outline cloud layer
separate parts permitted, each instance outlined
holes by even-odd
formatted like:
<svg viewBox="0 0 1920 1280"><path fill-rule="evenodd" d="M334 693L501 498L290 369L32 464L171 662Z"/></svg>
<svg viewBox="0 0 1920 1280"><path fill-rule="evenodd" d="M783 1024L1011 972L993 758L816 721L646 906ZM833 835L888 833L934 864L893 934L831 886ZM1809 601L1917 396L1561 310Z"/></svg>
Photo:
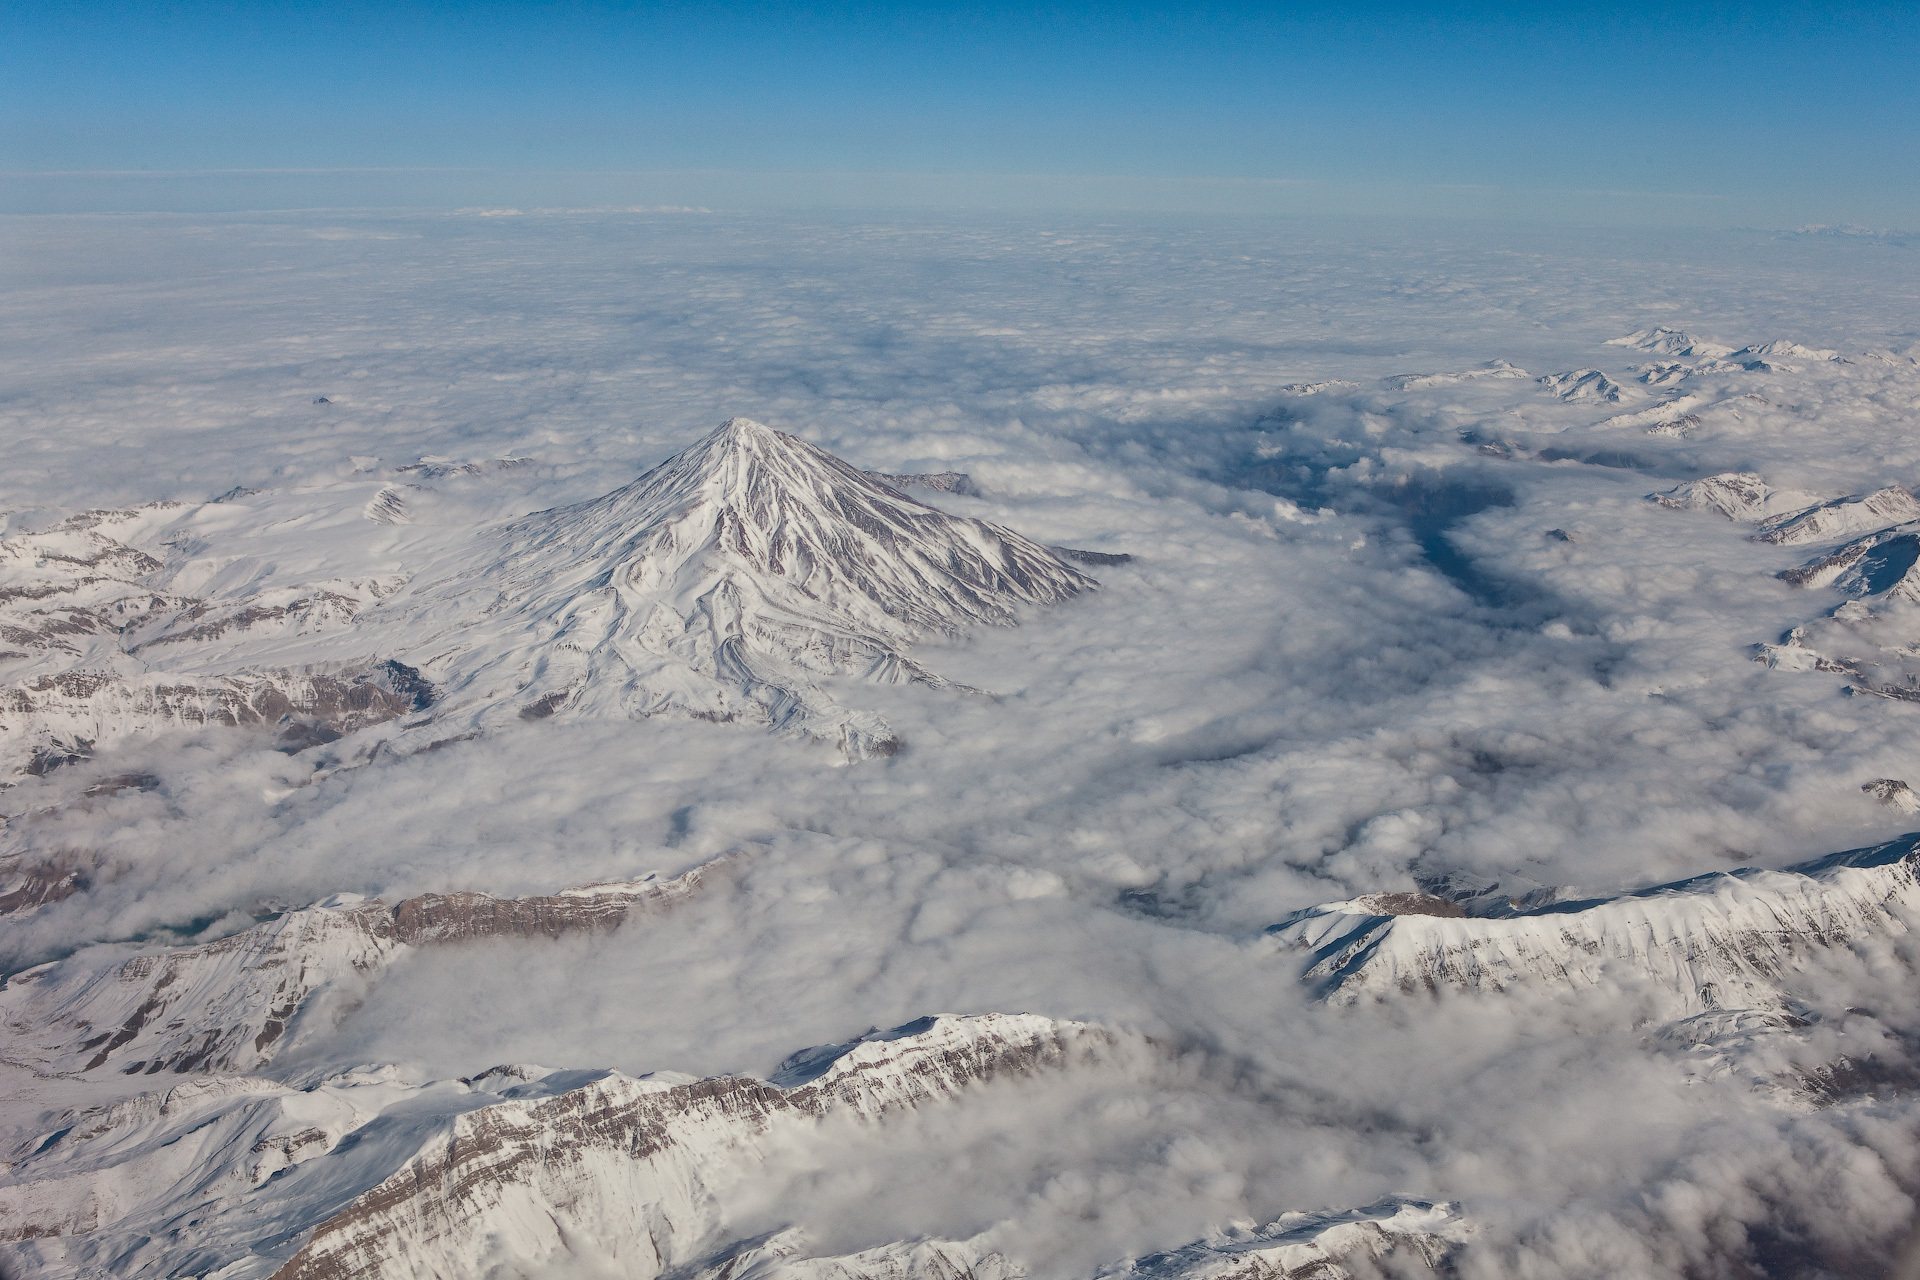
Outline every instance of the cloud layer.
<svg viewBox="0 0 1920 1280"><path fill-rule="evenodd" d="M1920 480L1908 422L1920 394L1903 305L1917 268L1898 247L1746 236L1661 239L1225 222L784 221L685 215L327 218L22 220L27 271L5 304L2 504L16 533L85 507L260 489L356 519L373 479L406 464L527 456L532 466L426 482L388 553L613 489L732 414L751 415L876 471L970 473L982 493L931 498L1048 543L1132 554L1091 595L913 652L917 661L995 696L845 682L834 696L885 716L907 749L848 768L833 753L724 727L664 720L520 724L438 752L359 767L234 731L125 743L0 795L9 857L80 865L93 887L8 925L8 970L75 949L209 938L330 893L532 892L689 866L748 839L768 844L736 891L614 936L408 957L328 1034L309 1036L276 1068L294 1074L386 1060L445 1077L503 1062L766 1074L788 1051L938 1011L1030 1011L1136 1028L1169 1047L1139 1073L992 1099L885 1140L850 1134L831 1171L803 1151L742 1215L833 1224L832 1247L979 1234L1061 1276L1291 1209L1365 1204L1391 1192L1460 1200L1484 1227L1467 1275L1728 1274L1742 1256L1785 1268L1874 1264L1902 1246L1920 1166L1909 1100L1785 1105L1754 1080L1851 1054L1906 1055L1911 953L1901 937L1812 961L1793 983L1809 1025L1714 1064L1648 1038L1646 1002L1629 981L1571 1002L1528 991L1333 1010L1314 1004L1260 931L1293 909L1354 894L1435 887L1608 891L1871 843L1902 826L1860 783L1913 776L1920 740L1909 705L1841 694L1844 677L1755 664L1752 650L1839 602L1774 576L1807 558L1713 512L1662 509L1644 495L1721 471L1830 497ZM1738 347L1784 336L1855 360L1695 373L1697 426L1608 421L1670 400L1635 367L1666 358L1604 341L1666 322ZM1543 375L1599 369L1631 403L1561 399L1562 384L1483 375L1494 359ZM87 797L99 778L133 772L158 785Z"/></svg>

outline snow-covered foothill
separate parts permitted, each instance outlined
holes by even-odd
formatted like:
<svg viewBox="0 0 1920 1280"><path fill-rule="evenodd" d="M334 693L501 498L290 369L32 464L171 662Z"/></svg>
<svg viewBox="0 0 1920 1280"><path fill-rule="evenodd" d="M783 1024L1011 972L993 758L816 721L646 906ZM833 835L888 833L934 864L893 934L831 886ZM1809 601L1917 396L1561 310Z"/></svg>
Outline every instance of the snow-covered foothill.
<svg viewBox="0 0 1920 1280"><path fill-rule="evenodd" d="M1650 362L1635 368L1638 374L1638 381L1649 386L1672 386L1684 380L1693 370L1693 366L1680 362Z"/></svg>
<svg viewBox="0 0 1920 1280"><path fill-rule="evenodd" d="M1268 935L1284 952L1306 954L1304 976L1329 1000L1342 1001L1454 990L1502 991L1525 982L1586 988L1607 982L1650 987L1661 994L1672 1018L1717 1007L1768 1007L1778 1000L1777 978L1807 948L1840 945L1859 937L1906 930L1904 910L1920 905L1920 833L1878 845L1839 853L1777 871L1749 868L1703 875L1606 899L1564 902L1492 918L1383 913L1368 899L1311 907L1269 928Z"/></svg>
<svg viewBox="0 0 1920 1280"><path fill-rule="evenodd" d="M1854 535L1920 519L1920 501L1908 489L1898 486L1887 486L1875 492L1832 500L1800 512L1769 519L1753 536L1755 541L1780 545L1799 545L1835 541Z"/></svg>
<svg viewBox="0 0 1920 1280"><path fill-rule="evenodd" d="M1796 514L1822 502L1823 496L1800 490L1778 490L1767 484L1760 474L1748 472L1729 472L1683 483L1665 491L1647 495L1647 500L1669 510L1700 510L1716 512L1735 522L1755 523Z"/></svg>
<svg viewBox="0 0 1920 1280"><path fill-rule="evenodd" d="M1698 427L1702 420L1698 411L1710 405L1706 396L1690 393L1679 395L1645 408L1611 416L1596 424L1600 428L1638 428L1650 434L1683 437L1693 428Z"/></svg>
<svg viewBox="0 0 1920 1280"><path fill-rule="evenodd" d="M1822 349L1813 349L1785 340L1774 340L1760 344L1753 344L1727 354L1704 367L1710 370L1736 369L1749 372L1788 373L1800 372L1806 365L1836 359L1837 351Z"/></svg>
<svg viewBox="0 0 1920 1280"><path fill-rule="evenodd" d="M1698 338L1682 330L1664 326L1659 326L1639 330L1621 337L1607 340L1605 345L1627 347L1661 356L1700 359L1713 359L1730 354L1734 348L1720 343Z"/></svg>
<svg viewBox="0 0 1920 1280"><path fill-rule="evenodd" d="M1531 379L1532 374L1504 360L1496 359L1479 368L1455 372L1399 374L1390 376L1382 381L1384 386L1392 390L1403 391L1439 388L1474 382L1506 380Z"/></svg>
<svg viewBox="0 0 1920 1280"><path fill-rule="evenodd" d="M556 1266L573 1259L618 1259L624 1275L643 1280L708 1257L725 1226L717 1194L751 1178L771 1151L800 1140L826 1120L875 1125L914 1109L952 1104L981 1084L1094 1065L1117 1043L1105 1028L1029 1015L934 1016L803 1054L775 1080L502 1067L462 1081L412 1082L389 1069L346 1073L302 1090L245 1078L216 1078L129 1100L104 1113L74 1115L19 1158L0 1185L11 1264L52 1280L105 1275L187 1273L311 1280L316 1277L460 1277L493 1265ZM190 1210L193 1231L173 1229Z"/></svg>
<svg viewBox="0 0 1920 1280"><path fill-rule="evenodd" d="M1472 1235L1472 1225L1457 1205L1395 1196L1360 1209L1313 1213L1293 1212L1257 1229L1235 1230L1101 1272L1100 1280L1311 1280L1343 1280L1359 1274L1379 1274L1383 1265L1389 1274L1420 1274L1432 1271Z"/></svg>
<svg viewBox="0 0 1920 1280"><path fill-rule="evenodd" d="M11 976L0 996L5 1059L48 1073L116 1072L122 1074L246 1073L265 1068L303 1028L303 1020L323 992L347 1003L405 950L490 937L547 938L616 927L632 916L667 910L728 876L748 854L736 851L670 879L594 886L549 897L505 899L477 893L425 894L390 907L378 900L347 893L205 944L124 958L124 948L94 948Z"/></svg>
<svg viewBox="0 0 1920 1280"><path fill-rule="evenodd" d="M1544 376L1536 380L1561 401L1569 403L1586 403L1591 402L1615 404L1630 398L1638 398L1638 393L1614 381L1599 370L1583 369Z"/></svg>
<svg viewBox="0 0 1920 1280"><path fill-rule="evenodd" d="M1336 379L1318 381L1286 384L1277 389L1280 393L1291 396L1309 396L1331 391L1356 390L1361 384L1352 381Z"/></svg>
<svg viewBox="0 0 1920 1280"><path fill-rule="evenodd" d="M869 472L874 478L895 488L917 488L969 497L981 497L981 490L967 473L950 471L935 473L896 474Z"/></svg>
<svg viewBox="0 0 1920 1280"><path fill-rule="evenodd" d="M1026 1268L975 1240L916 1239L892 1242L846 1254L824 1255L814 1254L807 1232L795 1227L765 1237L734 1243L711 1258L679 1271L688 1280L1019 1280L1027 1274Z"/></svg>
<svg viewBox="0 0 1920 1280"><path fill-rule="evenodd" d="M1778 575L1784 580L1802 587L1834 587L1857 597L1872 597L1920 602L1920 574L1915 573L1916 560L1920 560L1920 521L1909 521L1855 539L1827 555ZM1896 499L1886 504L1890 507L1905 506ZM1906 496L1905 489L1887 492Z"/></svg>

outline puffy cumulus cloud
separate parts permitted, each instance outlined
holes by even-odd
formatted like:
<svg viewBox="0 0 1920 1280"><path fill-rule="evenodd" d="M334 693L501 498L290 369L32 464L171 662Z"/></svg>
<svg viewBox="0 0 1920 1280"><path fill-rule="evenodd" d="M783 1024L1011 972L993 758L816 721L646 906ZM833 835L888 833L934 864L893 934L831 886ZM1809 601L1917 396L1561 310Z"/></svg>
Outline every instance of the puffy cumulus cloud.
<svg viewBox="0 0 1920 1280"><path fill-rule="evenodd" d="M995 1085L954 1111L796 1146L731 1209L743 1225L805 1220L831 1248L920 1234L988 1238L1062 1276L1291 1209L1359 1204L1392 1192L1462 1199L1482 1228L1466 1276L1807 1274L1887 1266L1906 1242L1920 1150L1899 1067L1911 1059L1911 949L1896 937L1809 962L1792 990L1805 1027L1702 1050L1656 1037L1651 999L1628 983L1574 997L1531 991L1338 1009L1317 1005L1259 933L1291 909L1361 893L1440 886L1611 890L1863 844L1899 828L1858 784L1912 773L1920 739L1902 704L1839 696L1840 677L1769 670L1748 659L1823 603L1772 576L1800 559L1716 515L1658 509L1642 495L1703 473L1757 469L1774 485L1837 494L1914 480L1913 442L1894 431L1920 386L1906 357L1696 375L1720 416L1669 434L1605 420L1636 407L1565 402L1528 377L1429 378L1509 359L1538 375L1598 366L1626 386L1643 354L1601 342L1673 315L1730 345L1787 331L1847 352L1899 343L1904 265L1839 244L1733 237L1686 241L1244 223L669 219L637 214L468 219L260 219L21 220L33 288L7 300L1 499L24 528L85 505L205 496L237 485L312 492L415 462L530 456L535 466L439 483L418 498L423 539L610 490L731 413L750 414L879 471L969 471L982 491L935 500L1050 542L1132 554L1092 596L914 653L929 669L992 694L847 684L835 696L885 714L907 749L852 768L809 746L701 723L529 723L427 754L356 762L345 744L289 756L237 731L127 742L3 793L9 857L84 871L88 889L11 922L0 942L9 969L89 945L210 938L328 893L533 892L686 867L747 841L761 848L736 886L609 936L412 954L332 1025L311 1027L275 1068L296 1077L376 1059L455 1076L501 1061L766 1074L788 1051L936 1011L1021 1010L1113 1023L1154 1041L1104 1072L1030 1088ZM1820 1109L1767 1083L1848 1060L1881 1062L1889 1085Z"/></svg>

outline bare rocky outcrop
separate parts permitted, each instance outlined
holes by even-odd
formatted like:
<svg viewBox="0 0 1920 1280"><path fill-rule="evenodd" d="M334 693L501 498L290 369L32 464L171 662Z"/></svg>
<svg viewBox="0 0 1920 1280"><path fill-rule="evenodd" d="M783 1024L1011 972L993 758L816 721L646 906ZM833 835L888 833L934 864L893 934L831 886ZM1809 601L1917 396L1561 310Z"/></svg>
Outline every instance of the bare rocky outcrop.
<svg viewBox="0 0 1920 1280"><path fill-rule="evenodd" d="M89 881L84 860L67 854L23 865L17 857L0 860L0 916L20 914L63 900L84 889Z"/></svg>
<svg viewBox="0 0 1920 1280"><path fill-rule="evenodd" d="M1402 892L1365 895L1352 900L1351 904L1356 910L1388 916L1421 915L1448 918L1463 918L1469 913L1457 903L1434 894Z"/></svg>

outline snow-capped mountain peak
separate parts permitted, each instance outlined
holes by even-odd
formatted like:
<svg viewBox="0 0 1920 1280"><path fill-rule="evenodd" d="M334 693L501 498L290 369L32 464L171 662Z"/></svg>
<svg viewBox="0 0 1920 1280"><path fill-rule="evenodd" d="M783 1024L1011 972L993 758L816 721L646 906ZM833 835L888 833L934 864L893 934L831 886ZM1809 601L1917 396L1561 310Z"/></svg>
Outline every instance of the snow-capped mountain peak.
<svg viewBox="0 0 1920 1280"><path fill-rule="evenodd" d="M471 619L473 594L491 595L484 632L469 632L467 653L449 663L450 710L461 706L460 689L496 689L509 674L520 691L511 710L530 720L562 712L641 716L672 712L717 721L754 720L783 731L836 741L851 758L892 752L896 740L878 716L834 705L811 682L820 675L849 674L890 682L945 683L902 652L913 640L982 624L1009 625L1022 607L1058 602L1098 585L1048 548L1001 527L928 507L807 441L736 417L626 486L586 503L537 513L503 529L483 562L423 601L430 611L445 603ZM473 714L496 714L473 699Z"/></svg>
<svg viewBox="0 0 1920 1280"><path fill-rule="evenodd" d="M931 632L956 632L971 624L1011 622L1016 606L1062 600L1094 584L1041 546L995 525L940 513L805 441L745 418L732 418L697 443L621 489L586 504L539 513L513 529L514 541L529 554L515 563L521 577L568 571L559 559L615 588L660 593L690 604L722 581L752 576L761 595L793 593L783 602L800 613L856 616L867 629L905 639Z"/></svg>
<svg viewBox="0 0 1920 1280"><path fill-rule="evenodd" d="M211 721L281 728L314 720L319 741L432 707L431 716L407 726L442 741L449 720L482 725L583 715L624 718L677 714L715 722L744 721L838 744L850 758L892 753L898 742L879 716L834 704L815 684L824 675L944 685L905 653L914 640L1016 621L1020 609L1063 601L1098 584L1052 549L995 524L937 510L808 442L745 418L733 418L642 476L597 499L475 529L466 539L416 542L418 562L391 559L366 580L281 578L257 555L242 589L201 599L167 594L186 557L220 565L259 528L243 514L102 513L45 534L0 542L0 627L23 639L0 693L0 730L25 729L1 743L16 763L84 756L87 745L132 733ZM105 516L134 529L159 555L100 533ZM385 502L377 528L404 523L405 502Z"/></svg>

